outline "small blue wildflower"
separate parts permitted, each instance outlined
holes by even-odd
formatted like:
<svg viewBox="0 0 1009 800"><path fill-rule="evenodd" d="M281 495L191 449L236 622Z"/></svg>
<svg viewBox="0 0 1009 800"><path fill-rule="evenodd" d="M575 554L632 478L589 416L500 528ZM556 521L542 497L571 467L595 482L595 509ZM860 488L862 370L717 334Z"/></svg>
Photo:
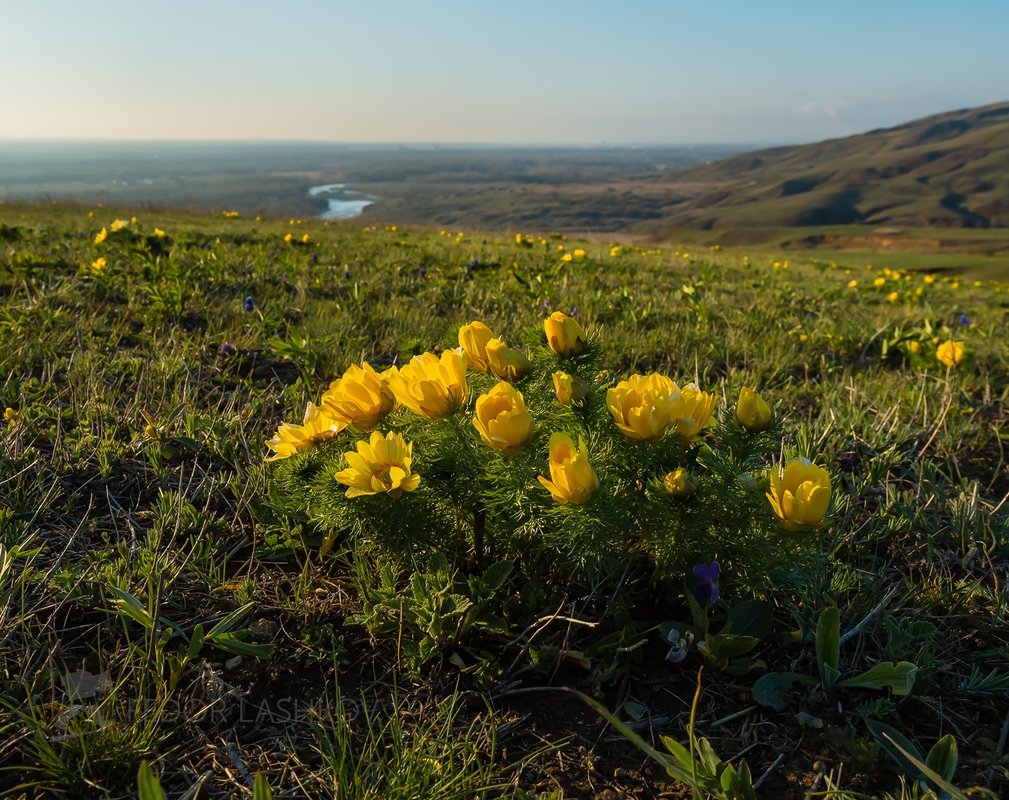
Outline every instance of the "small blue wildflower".
<svg viewBox="0 0 1009 800"><path fill-rule="evenodd" d="M350 279L351 275L349 268L345 268L343 272L343 275L344 279Z"/></svg>
<svg viewBox="0 0 1009 800"><path fill-rule="evenodd" d="M961 325L965 327L970 327L970 320L966 314L960 314L957 319L957 322Z"/></svg>
<svg viewBox="0 0 1009 800"><path fill-rule="evenodd" d="M688 632L685 636L681 636L680 632L675 628L671 628L664 638L671 647L664 659L673 663L678 663L684 660L693 641L693 634Z"/></svg>
<svg viewBox="0 0 1009 800"><path fill-rule="evenodd" d="M314 265L318 264L318 259L319 257L317 253L313 253L311 257L312 264Z"/></svg>
<svg viewBox="0 0 1009 800"><path fill-rule="evenodd" d="M467 269L471 272L475 270L479 266L479 262L477 258L474 258L469 264Z"/></svg>
<svg viewBox="0 0 1009 800"><path fill-rule="evenodd" d="M418 275L422 278L426 277L427 272L425 266L421 266L418 271Z"/></svg>
<svg viewBox="0 0 1009 800"><path fill-rule="evenodd" d="M541 310L545 311L549 311L550 305L549 301L545 300L540 304L540 306Z"/></svg>
<svg viewBox="0 0 1009 800"><path fill-rule="evenodd" d="M579 314L577 307L570 307L568 313L569 316L573 318L578 318Z"/></svg>
<svg viewBox="0 0 1009 800"><path fill-rule="evenodd" d="M694 575L697 579L694 590L699 600L713 605L718 601L719 589L718 583L720 575L720 566L716 561L709 566L702 563L696 564L693 569Z"/></svg>
<svg viewBox="0 0 1009 800"><path fill-rule="evenodd" d="M236 352L238 348L236 343L232 341L225 341L219 345L218 351L222 353L228 355L232 354Z"/></svg>
<svg viewBox="0 0 1009 800"><path fill-rule="evenodd" d="M252 312L255 306L253 298L250 296L246 296L244 299L244 310L247 312Z"/></svg>

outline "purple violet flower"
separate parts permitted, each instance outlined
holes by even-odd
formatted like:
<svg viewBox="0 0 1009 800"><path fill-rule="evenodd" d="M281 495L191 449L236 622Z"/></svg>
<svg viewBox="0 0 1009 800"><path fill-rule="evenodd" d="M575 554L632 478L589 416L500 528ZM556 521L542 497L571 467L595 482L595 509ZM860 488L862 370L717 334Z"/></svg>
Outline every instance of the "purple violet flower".
<svg viewBox="0 0 1009 800"><path fill-rule="evenodd" d="M246 296L243 302L244 310L247 312L252 312L254 309L254 301L252 296Z"/></svg>
<svg viewBox="0 0 1009 800"><path fill-rule="evenodd" d="M693 569L694 575L697 579L694 590L699 600L713 605L717 602L719 595L719 588L718 583L720 575L720 566L716 561L709 566L702 563L696 564Z"/></svg>

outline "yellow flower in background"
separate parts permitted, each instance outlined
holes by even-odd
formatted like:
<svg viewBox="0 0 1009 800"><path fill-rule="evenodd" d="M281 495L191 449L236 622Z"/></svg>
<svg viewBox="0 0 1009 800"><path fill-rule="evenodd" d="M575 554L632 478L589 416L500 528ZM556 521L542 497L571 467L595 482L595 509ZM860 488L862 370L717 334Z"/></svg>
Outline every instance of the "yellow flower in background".
<svg viewBox="0 0 1009 800"><path fill-rule="evenodd" d="M671 413L674 397L678 397L678 386L668 378L657 373L646 375L633 375L607 391L606 403L616 426L626 437L634 441L656 442L669 429L671 422Z"/></svg>
<svg viewBox="0 0 1009 800"><path fill-rule="evenodd" d="M508 383L501 381L487 393L480 396L476 402L473 424L486 444L508 455L515 455L519 453L523 445L531 438L533 430L533 420L526 407L523 395Z"/></svg>
<svg viewBox="0 0 1009 800"><path fill-rule="evenodd" d="M948 340L938 346L936 353L936 357L940 362L948 367L955 367L962 363L964 352L962 344L952 340Z"/></svg>
<svg viewBox="0 0 1009 800"><path fill-rule="evenodd" d="M756 432L765 430L771 426L774 420L774 412L766 402L754 391L747 387L743 387L740 392L736 412L736 419L739 425L749 431Z"/></svg>
<svg viewBox="0 0 1009 800"><path fill-rule="evenodd" d="M166 234L165 231L159 228L155 228L153 232L153 236L158 239L165 238Z"/></svg>
<svg viewBox="0 0 1009 800"><path fill-rule="evenodd" d="M382 418L393 410L396 402L394 394L383 377L379 375L369 363L363 362L360 366L352 365L344 372L342 377L332 382L329 388L323 395L320 402L321 409L334 420L362 431L371 430Z"/></svg>
<svg viewBox="0 0 1009 800"><path fill-rule="evenodd" d="M115 233L127 228L130 223L128 221L120 219L116 219L111 223L110 228L110 232Z"/></svg>
<svg viewBox="0 0 1009 800"><path fill-rule="evenodd" d="M266 458L266 461L274 461L286 458L301 450L310 450L320 443L333 439L346 425L329 418L315 404L309 403L306 409L303 425L297 425L286 423L281 424L275 436L266 443L269 448L274 451L274 455Z"/></svg>
<svg viewBox="0 0 1009 800"><path fill-rule="evenodd" d="M292 233L287 233L284 237L284 241L287 243L293 243L294 239L294 237ZM292 223L293 225L293 220Z"/></svg>
<svg viewBox="0 0 1009 800"><path fill-rule="evenodd" d="M877 277L873 282L873 286L878 288L884 286L886 282L886 279L882 277Z"/></svg>
<svg viewBox="0 0 1009 800"><path fill-rule="evenodd" d="M349 467L334 475L338 482L349 487L345 494L349 498L385 493L394 498L399 498L403 492L412 492L419 486L421 475L412 472L412 443L407 443L401 434L390 432L384 436L377 431L372 433L369 442L359 441L356 446L356 451L349 451L344 454Z"/></svg>
<svg viewBox="0 0 1009 800"><path fill-rule="evenodd" d="M714 394L701 391L695 384L691 383L684 387L672 398L669 412L671 426L682 443L689 445L700 431L708 424L714 409L716 398Z"/></svg>
<svg viewBox="0 0 1009 800"><path fill-rule="evenodd" d="M886 300L891 303L896 302L899 298L899 293L896 291L892 291L886 296Z"/></svg>
<svg viewBox="0 0 1009 800"><path fill-rule="evenodd" d="M936 275L928 274L923 277L924 282L927 284L933 284L936 279Z"/></svg>
<svg viewBox="0 0 1009 800"><path fill-rule="evenodd" d="M99 274L103 273L106 267L107 263L105 257L100 257L91 263L91 268L94 273Z"/></svg>
<svg viewBox="0 0 1009 800"><path fill-rule="evenodd" d="M12 424L17 418L17 412L11 407L6 407L3 416L4 420Z"/></svg>
<svg viewBox="0 0 1009 800"><path fill-rule="evenodd" d="M912 340L908 342L908 350L913 353L919 353L921 350L921 345L917 340Z"/></svg>
<svg viewBox="0 0 1009 800"><path fill-rule="evenodd" d="M556 502L562 504L584 504L599 485L598 478L588 459L585 440L581 438L577 449L570 436L565 433L556 432L551 435L549 446L549 465L551 480L538 476L539 482L549 491Z"/></svg>
<svg viewBox="0 0 1009 800"><path fill-rule="evenodd" d="M766 495L775 513L783 527L793 530L803 525L815 526L821 523L828 510L831 496L831 484L830 477L826 470L803 458L798 458L789 462L780 476L777 469L772 469L770 475L770 490Z"/></svg>
<svg viewBox="0 0 1009 800"><path fill-rule="evenodd" d="M429 352L414 357L403 367L389 374L388 383L398 401L415 413L433 420L441 419L453 413L467 400L469 390L466 381L466 356L454 349L446 350L440 357Z"/></svg>
<svg viewBox="0 0 1009 800"><path fill-rule="evenodd" d="M302 237L301 240L303 244L308 244L311 242L311 238L309 234L305 233Z"/></svg>
<svg viewBox="0 0 1009 800"><path fill-rule="evenodd" d="M562 312L553 312L544 322L544 329L549 347L556 353L563 357L570 357L580 355L588 349L588 344L583 329L576 320Z"/></svg>
<svg viewBox="0 0 1009 800"><path fill-rule="evenodd" d="M856 288L859 284L858 280L856 279L851 279L847 285L847 288L852 289Z"/></svg>
<svg viewBox="0 0 1009 800"><path fill-rule="evenodd" d="M583 381L562 371L557 371L552 374L552 378L556 396L561 405L569 406L573 403L580 403L588 396L588 387Z"/></svg>
<svg viewBox="0 0 1009 800"><path fill-rule="evenodd" d="M104 227L94 236L94 243L98 244L104 242L108 235L108 230Z"/></svg>
<svg viewBox="0 0 1009 800"><path fill-rule="evenodd" d="M679 468L666 474L663 480L663 486L666 492L675 497L685 497L695 493L697 486L697 481L688 472L685 468Z"/></svg>
<svg viewBox="0 0 1009 800"><path fill-rule="evenodd" d="M562 263L563 262L570 262L574 259L573 258L572 254L568 253L565 253L561 258Z"/></svg>
<svg viewBox="0 0 1009 800"><path fill-rule="evenodd" d="M579 248L574 250L573 254L574 258L580 259L584 259L588 253L583 249Z"/></svg>
<svg viewBox="0 0 1009 800"><path fill-rule="evenodd" d="M507 346L499 336L488 341L486 347L487 363L492 373L501 380L512 382L519 381L527 375L531 368L531 364L528 358L521 352Z"/></svg>
<svg viewBox="0 0 1009 800"><path fill-rule="evenodd" d="M461 326L458 333L458 342L466 354L469 367L477 372L484 373L488 368L486 347L489 341L495 337L492 331L487 325L479 321L474 321L466 325Z"/></svg>

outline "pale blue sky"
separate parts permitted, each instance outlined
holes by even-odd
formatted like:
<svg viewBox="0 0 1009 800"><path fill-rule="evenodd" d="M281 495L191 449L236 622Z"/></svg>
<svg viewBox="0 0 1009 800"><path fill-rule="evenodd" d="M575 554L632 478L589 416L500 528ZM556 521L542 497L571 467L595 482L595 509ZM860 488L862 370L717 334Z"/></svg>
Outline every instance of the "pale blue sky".
<svg viewBox="0 0 1009 800"><path fill-rule="evenodd" d="M944 110L1009 100L1009 0L831 0L692 0L538 0L443 0L382 2L214 0L146 0L4 2L0 46L0 138L305 139L351 141L586 143L799 142L861 131Z"/></svg>

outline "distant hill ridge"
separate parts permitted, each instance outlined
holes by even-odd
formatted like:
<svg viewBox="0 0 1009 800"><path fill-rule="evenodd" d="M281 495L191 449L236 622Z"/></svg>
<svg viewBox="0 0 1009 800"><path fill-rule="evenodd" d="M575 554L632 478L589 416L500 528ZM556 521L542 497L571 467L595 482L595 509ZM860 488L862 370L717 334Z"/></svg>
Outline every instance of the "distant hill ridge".
<svg viewBox="0 0 1009 800"><path fill-rule="evenodd" d="M976 108L952 111L853 136L804 145L754 151L669 175L664 181L692 186L693 198L673 207L662 222L700 228L856 224L878 223L950 227L1009 227L1009 102Z"/></svg>

